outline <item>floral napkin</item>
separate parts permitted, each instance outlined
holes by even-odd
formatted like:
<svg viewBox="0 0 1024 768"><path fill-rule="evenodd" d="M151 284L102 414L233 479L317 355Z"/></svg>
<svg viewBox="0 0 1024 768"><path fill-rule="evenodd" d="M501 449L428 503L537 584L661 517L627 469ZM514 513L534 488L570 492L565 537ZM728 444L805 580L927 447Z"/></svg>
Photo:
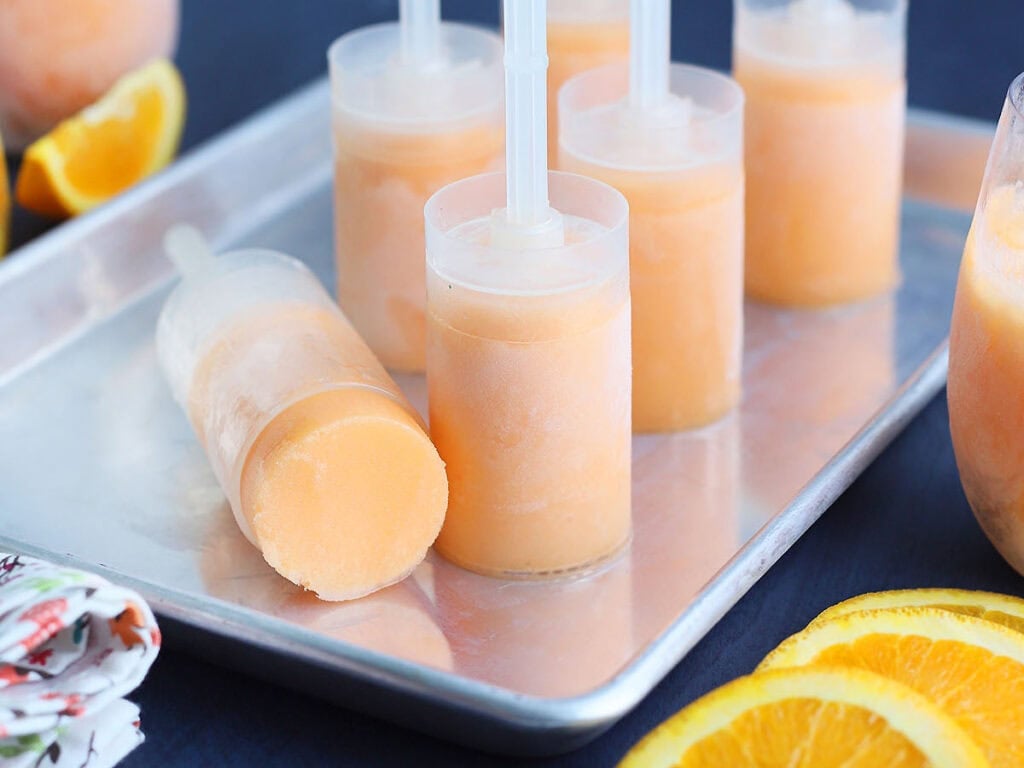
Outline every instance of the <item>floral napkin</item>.
<svg viewBox="0 0 1024 768"><path fill-rule="evenodd" d="M138 686L157 655L161 638L154 616L144 601L132 591L111 585L99 576L23 556L0 553L0 765L16 768L43 767L103 768L114 765L143 741L137 706L120 698Z"/></svg>

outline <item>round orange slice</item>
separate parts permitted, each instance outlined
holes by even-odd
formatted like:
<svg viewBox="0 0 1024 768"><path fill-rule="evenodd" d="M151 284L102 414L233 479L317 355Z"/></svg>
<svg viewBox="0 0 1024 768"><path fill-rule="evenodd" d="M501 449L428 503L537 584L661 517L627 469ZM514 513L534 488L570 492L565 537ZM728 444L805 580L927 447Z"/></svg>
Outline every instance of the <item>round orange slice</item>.
<svg viewBox="0 0 1024 768"><path fill-rule="evenodd" d="M102 99L57 126L54 130L31 145L26 151L15 189L16 198L23 207L46 216L65 217L89 210L167 165L177 150L184 122L185 94L181 77L172 63L164 59L158 59L118 81Z"/></svg>
<svg viewBox="0 0 1024 768"><path fill-rule="evenodd" d="M905 686L875 674L854 669L803 668L779 670L740 678L704 696L659 726L635 746L620 763L620 768L736 768L743 765L764 768L979 768L989 766L980 750L954 720L923 696Z"/></svg>
<svg viewBox="0 0 1024 768"><path fill-rule="evenodd" d="M931 607L976 617L995 622L1024 633L1024 599L1014 596L982 591L938 588L884 591L865 594L846 600L823 611L813 622L825 621L859 611L888 608L911 607Z"/></svg>
<svg viewBox="0 0 1024 768"><path fill-rule="evenodd" d="M993 768L1017 768L1024 763L1024 634L993 622L936 608L912 607L871 610L853 613L826 621L813 622L803 631L786 640L762 662L757 671L806 666L841 667L871 671L915 689L955 719L983 751Z"/></svg>

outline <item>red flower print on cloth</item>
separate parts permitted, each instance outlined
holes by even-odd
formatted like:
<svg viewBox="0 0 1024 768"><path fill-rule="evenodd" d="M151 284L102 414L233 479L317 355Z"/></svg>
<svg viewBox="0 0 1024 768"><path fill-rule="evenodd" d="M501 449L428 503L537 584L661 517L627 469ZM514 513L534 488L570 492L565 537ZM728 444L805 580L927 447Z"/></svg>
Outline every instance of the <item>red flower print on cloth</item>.
<svg viewBox="0 0 1024 768"><path fill-rule="evenodd" d="M34 666L45 666L53 655L54 651L48 648L31 653L26 658L26 664Z"/></svg>
<svg viewBox="0 0 1024 768"><path fill-rule="evenodd" d="M83 697L79 694L64 694L55 691L51 691L40 695L40 699L46 701L61 700L64 705L59 714L75 717L81 715L85 709L81 705L83 701Z"/></svg>
<svg viewBox="0 0 1024 768"><path fill-rule="evenodd" d="M65 626L61 616L67 609L67 601L63 598L56 598L32 606L19 617L20 621L36 623L38 629L23 639L20 644L27 650L32 650L60 631Z"/></svg>
<svg viewBox="0 0 1024 768"><path fill-rule="evenodd" d="M42 626L60 617L67 609L67 600L63 598L55 598L30 606L18 619L22 621L30 621Z"/></svg>

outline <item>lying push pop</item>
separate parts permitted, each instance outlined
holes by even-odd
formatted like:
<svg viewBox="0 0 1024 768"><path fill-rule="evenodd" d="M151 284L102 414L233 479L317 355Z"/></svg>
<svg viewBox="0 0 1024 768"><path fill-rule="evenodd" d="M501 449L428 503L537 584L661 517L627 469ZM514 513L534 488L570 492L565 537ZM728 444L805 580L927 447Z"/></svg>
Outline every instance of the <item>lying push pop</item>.
<svg viewBox="0 0 1024 768"><path fill-rule="evenodd" d="M195 230L176 226L166 237L166 249L184 277L165 303L158 322L157 345L160 362L175 399L183 406L242 531L277 572L329 601L356 598L402 579L420 562L439 531L448 501L445 468L424 430L418 415L310 271L297 260L270 250L242 250L214 257Z"/></svg>

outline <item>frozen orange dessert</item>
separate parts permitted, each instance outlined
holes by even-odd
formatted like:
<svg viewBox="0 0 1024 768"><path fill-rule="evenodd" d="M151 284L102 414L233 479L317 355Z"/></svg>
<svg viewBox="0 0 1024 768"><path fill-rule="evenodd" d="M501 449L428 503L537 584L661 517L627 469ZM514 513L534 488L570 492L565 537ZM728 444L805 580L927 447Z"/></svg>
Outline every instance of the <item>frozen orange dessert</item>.
<svg viewBox="0 0 1024 768"><path fill-rule="evenodd" d="M742 92L730 78L700 68L678 65L671 66L670 85L661 103L647 110L629 102L627 69L614 65L577 76L562 88L559 168L602 180L620 190L629 202L630 280L632 299L633 426L635 432L667 432L699 427L720 418L737 404L740 398L743 313L743 241Z"/></svg>
<svg viewBox="0 0 1024 768"><path fill-rule="evenodd" d="M335 151L335 218L337 249L338 298L341 304L387 367L397 370L422 371L424 367L425 321L425 280L423 224L423 205L432 192L454 180L498 167L503 147L500 124L478 124L434 135L396 132L389 135L372 127L336 118Z"/></svg>
<svg viewBox="0 0 1024 768"><path fill-rule="evenodd" d="M548 113L548 152L551 159L557 158L558 135L557 102L560 88L572 77L585 71L615 62L624 62L629 53L629 0L547 0L547 49L549 62L547 75Z"/></svg>
<svg viewBox="0 0 1024 768"><path fill-rule="evenodd" d="M746 293L754 299L791 306L822 306L856 300L890 290L899 280L898 244L905 113L905 0L793 0L781 4L772 0L735 0L734 74L746 93L745 135L746 201Z"/></svg>
<svg viewBox="0 0 1024 768"><path fill-rule="evenodd" d="M1020 406L1024 380L1024 180L988 188L979 206L961 264L951 329L948 392L951 431L961 480L968 499L982 527L1003 556L1018 571L1024 573L1024 451L1024 410Z"/></svg>
<svg viewBox="0 0 1024 768"><path fill-rule="evenodd" d="M0 129L10 149L19 150L65 119L98 99L122 76L152 59L172 55L177 39L179 0L0 0Z"/></svg>
<svg viewBox="0 0 1024 768"><path fill-rule="evenodd" d="M453 180L500 168L503 154L501 41L494 33L458 24L438 24L436 50L413 54L405 50L399 23L375 25L347 34L334 43L329 52L332 88L335 173L335 238L339 304L386 368L404 371L424 370L425 318L425 280L423 206L430 195Z"/></svg>
<svg viewBox="0 0 1024 768"><path fill-rule="evenodd" d="M450 509L435 548L445 557L466 568L489 575L520 576L562 572L583 567L610 557L625 545L630 535L630 313L625 200L605 184L574 175L551 173L551 206L564 217L560 236L536 248L501 232L491 212L504 209L505 174L482 175L445 187L427 203L428 320L427 375L431 435L449 471Z"/></svg>
<svg viewBox="0 0 1024 768"><path fill-rule="evenodd" d="M189 274L167 301L158 324L158 353L175 397L182 403L243 532L261 551L265 560L283 576L329 600L353 599L402 579L420 562L439 531L448 498L445 468L414 410L317 281L300 263L270 251L240 251L223 256Z"/></svg>

